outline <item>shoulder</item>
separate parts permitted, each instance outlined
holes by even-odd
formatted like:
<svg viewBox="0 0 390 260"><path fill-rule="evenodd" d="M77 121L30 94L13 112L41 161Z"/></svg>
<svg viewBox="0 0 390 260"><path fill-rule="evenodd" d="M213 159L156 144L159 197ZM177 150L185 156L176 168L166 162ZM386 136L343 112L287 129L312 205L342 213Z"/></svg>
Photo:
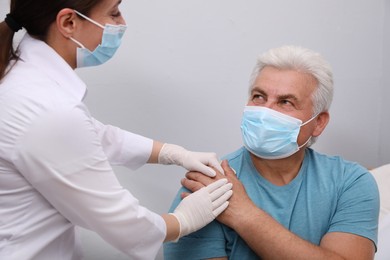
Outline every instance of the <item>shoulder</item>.
<svg viewBox="0 0 390 260"><path fill-rule="evenodd" d="M361 178L373 179L372 175L366 168L359 164L359 163L347 160L339 156L333 156L320 153L313 150L309 148L306 152L305 159L308 165L308 169L312 171L314 170L328 177L335 178L341 180L345 182L352 182Z"/></svg>
<svg viewBox="0 0 390 260"><path fill-rule="evenodd" d="M72 102L64 96L56 82L42 74L37 70L34 79L29 79L30 75L19 74L19 68L24 66L21 63L19 67L15 67L15 73L10 73L0 85L0 118L2 119L0 123L0 131L2 134L0 138L1 153L10 154L10 149L14 149L14 145L18 143L21 138L38 125L42 126L42 122L47 122L52 121L54 125L64 125L64 123L74 119L87 118L89 114L86 107L79 101L73 100Z"/></svg>
<svg viewBox="0 0 390 260"><path fill-rule="evenodd" d="M333 206L335 210L332 217L328 232L345 232L354 234L369 238L376 243L379 208L379 194L377 185L373 176L367 169L356 162L346 160L339 156L332 156L321 154L310 149L309 148L306 154L310 158L310 162L308 162L306 178L308 179L312 178L315 180L309 183L319 187L315 193L325 195L324 199L333 196L334 200ZM321 190L325 192L318 192Z"/></svg>
<svg viewBox="0 0 390 260"><path fill-rule="evenodd" d="M228 154L222 157L223 160L227 160L231 166L235 164L241 163L244 158L249 155L249 154L245 147L241 147L235 151Z"/></svg>
<svg viewBox="0 0 390 260"><path fill-rule="evenodd" d="M364 167L356 162L346 160L339 156L331 156L322 154L309 149L308 148L304 162L305 172L306 170L305 177L306 181L311 187L316 186L324 191L326 191L330 194L334 194L335 198L340 202L348 203L354 201L360 200L362 202L367 201L376 207L379 202L379 191L375 180L372 174Z"/></svg>
<svg viewBox="0 0 390 260"><path fill-rule="evenodd" d="M9 125L20 127L32 124L38 119L48 114L52 114L58 111L74 110L75 107L83 108L81 99L77 99L69 93L66 86L59 84L55 77L50 76L31 62L26 62L19 60L12 68L0 84L0 117ZM0 129L6 126L0 123Z"/></svg>
<svg viewBox="0 0 390 260"><path fill-rule="evenodd" d="M31 63L27 63L22 60L19 60L0 84L0 98L12 99L13 103L27 103L28 105L39 104L44 105L50 102L52 103L59 97L58 92L59 92L58 85L55 80L52 79Z"/></svg>
<svg viewBox="0 0 390 260"><path fill-rule="evenodd" d="M346 160L339 156L330 156L318 153L310 149L307 153L310 159L308 163L306 177L312 184L316 182L323 188L328 191L332 190L337 198L339 205L349 205L354 202L357 205L368 205L374 213L379 206L379 192L377 184L372 174L363 166L356 162ZM312 181L314 178L315 182Z"/></svg>

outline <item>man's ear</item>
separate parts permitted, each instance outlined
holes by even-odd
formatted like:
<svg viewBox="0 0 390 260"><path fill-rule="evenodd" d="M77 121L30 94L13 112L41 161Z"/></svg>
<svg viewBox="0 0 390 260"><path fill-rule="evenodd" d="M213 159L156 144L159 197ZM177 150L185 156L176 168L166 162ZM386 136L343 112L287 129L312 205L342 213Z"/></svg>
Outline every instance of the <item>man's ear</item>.
<svg viewBox="0 0 390 260"><path fill-rule="evenodd" d="M328 112L321 112L317 117L315 120L316 120L316 125L315 129L313 133L313 136L316 137L320 135L326 127L330 119L330 116Z"/></svg>
<svg viewBox="0 0 390 260"><path fill-rule="evenodd" d="M56 25L59 32L66 38L68 38L72 36L76 28L77 21L77 14L72 9L68 8L64 8L57 14L56 21Z"/></svg>

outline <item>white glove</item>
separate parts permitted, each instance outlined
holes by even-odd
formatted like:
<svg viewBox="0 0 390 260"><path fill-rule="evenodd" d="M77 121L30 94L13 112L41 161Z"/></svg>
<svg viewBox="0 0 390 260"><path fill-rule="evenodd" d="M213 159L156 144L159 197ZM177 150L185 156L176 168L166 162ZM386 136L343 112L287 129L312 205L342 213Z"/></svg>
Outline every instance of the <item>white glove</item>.
<svg viewBox="0 0 390 260"><path fill-rule="evenodd" d="M190 171L197 171L211 177L215 177L216 173L211 167L215 168L222 173L224 172L219 162L215 153L191 152L180 146L171 144L164 144L159 154L158 159L158 163L163 164L175 164L183 167Z"/></svg>
<svg viewBox="0 0 390 260"><path fill-rule="evenodd" d="M233 192L231 183L227 183L227 179L221 179L195 192L184 198L171 215L172 214L177 218L180 225L180 231L179 236L176 241L181 237L191 233L200 229L212 221L227 208L229 202L227 201L231 196Z"/></svg>

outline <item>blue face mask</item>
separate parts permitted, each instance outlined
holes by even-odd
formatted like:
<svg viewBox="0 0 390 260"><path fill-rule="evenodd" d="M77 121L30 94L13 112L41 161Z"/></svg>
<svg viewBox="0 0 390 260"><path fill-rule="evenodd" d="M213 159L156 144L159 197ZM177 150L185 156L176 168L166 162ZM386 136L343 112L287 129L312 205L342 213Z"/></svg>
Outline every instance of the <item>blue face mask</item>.
<svg viewBox="0 0 390 260"><path fill-rule="evenodd" d="M104 26L84 15L75 10L74 10L78 15L93 23L103 29L103 32L101 44L98 45L95 50L91 52L91 51L78 41L71 37L69 38L78 45L77 52L77 68L85 67L101 65L113 57L115 53L119 47L121 43L121 39L126 30L127 26L125 25L115 25L107 24Z"/></svg>
<svg viewBox="0 0 390 260"><path fill-rule="evenodd" d="M311 137L301 146L298 145L297 140L300 131L300 127L308 123L316 117L316 116L302 124L302 121L293 117L287 115L265 107L255 106L246 106L244 110L243 116L241 124L241 129L244 145L248 150L259 158L270 159L281 159L291 156L308 143Z"/></svg>

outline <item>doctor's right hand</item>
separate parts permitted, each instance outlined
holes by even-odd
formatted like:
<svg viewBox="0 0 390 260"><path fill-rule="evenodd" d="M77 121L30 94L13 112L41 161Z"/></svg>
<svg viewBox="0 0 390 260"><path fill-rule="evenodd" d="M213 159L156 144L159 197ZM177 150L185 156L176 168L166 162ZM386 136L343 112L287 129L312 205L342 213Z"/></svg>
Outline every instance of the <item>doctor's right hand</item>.
<svg viewBox="0 0 390 260"><path fill-rule="evenodd" d="M226 178L214 182L200 189L184 198L171 215L175 216L180 224L180 233L177 239L200 229L212 221L227 208L229 203L228 201L232 194L232 184L227 182Z"/></svg>

